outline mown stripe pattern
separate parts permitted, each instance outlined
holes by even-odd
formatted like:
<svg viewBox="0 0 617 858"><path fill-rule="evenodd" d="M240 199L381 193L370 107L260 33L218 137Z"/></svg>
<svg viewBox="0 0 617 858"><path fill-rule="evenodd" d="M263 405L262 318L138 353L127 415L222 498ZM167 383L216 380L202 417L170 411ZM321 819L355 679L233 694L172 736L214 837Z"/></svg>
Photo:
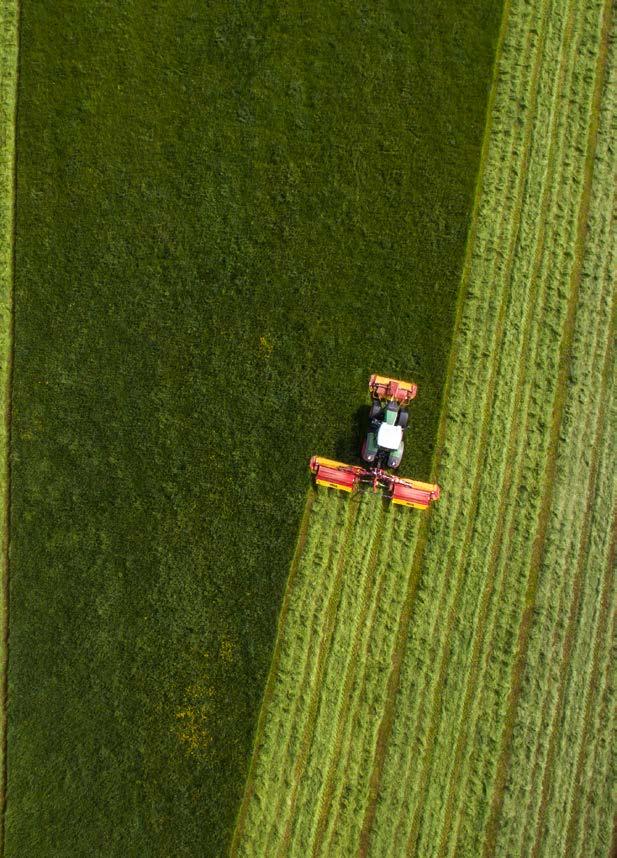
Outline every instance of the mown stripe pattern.
<svg viewBox="0 0 617 858"><path fill-rule="evenodd" d="M289 614L280 632L289 660L276 669L277 693L267 698L250 781L232 852L243 855L354 855L609 854L615 798L614 695L610 667L615 628L614 590L616 425L614 385L615 150L615 30L609 0L527 3L511 2L496 78L490 129L448 400L439 477L446 491L431 516L426 541L419 539L418 517L388 517L366 498L352 519L342 521L332 546L345 542L345 551L315 565L307 551L305 572L292 583L295 598L325 599L331 577L337 576L337 597L311 613L313 634L307 644L308 616ZM386 697L405 599L411 591L414 599L396 698ZM314 537L340 516L339 499L321 496L308 532ZM412 573L416 548L424 546L418 581ZM318 684L307 686L309 661Z"/></svg>

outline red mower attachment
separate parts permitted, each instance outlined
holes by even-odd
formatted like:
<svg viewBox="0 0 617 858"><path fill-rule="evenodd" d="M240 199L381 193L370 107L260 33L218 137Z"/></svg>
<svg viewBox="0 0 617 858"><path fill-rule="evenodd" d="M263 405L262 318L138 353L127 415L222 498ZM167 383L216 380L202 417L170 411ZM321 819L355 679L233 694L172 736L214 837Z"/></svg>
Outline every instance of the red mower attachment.
<svg viewBox="0 0 617 858"><path fill-rule="evenodd" d="M382 494L395 504L422 509L427 509L431 502L439 498L440 490L437 485L397 477L381 469L365 469L361 467L348 465L321 457L315 456L310 459L310 470L314 474L317 485L340 489L350 493L358 489Z"/></svg>
<svg viewBox="0 0 617 858"><path fill-rule="evenodd" d="M394 400L401 405L405 405L415 398L417 391L417 385L412 382L407 382L387 377L383 377L373 373L370 378L369 383L369 391L374 398L381 400Z"/></svg>
<svg viewBox="0 0 617 858"><path fill-rule="evenodd" d="M420 509L427 509L431 502L438 499L440 495L439 485L399 478L394 478L395 480L391 497L393 504L403 505Z"/></svg>
<svg viewBox="0 0 617 858"><path fill-rule="evenodd" d="M310 470L315 476L316 484L328 487L337 488L348 492L352 492L356 488L360 475L364 473L364 469L355 466L351 466L321 457L313 456L310 461Z"/></svg>

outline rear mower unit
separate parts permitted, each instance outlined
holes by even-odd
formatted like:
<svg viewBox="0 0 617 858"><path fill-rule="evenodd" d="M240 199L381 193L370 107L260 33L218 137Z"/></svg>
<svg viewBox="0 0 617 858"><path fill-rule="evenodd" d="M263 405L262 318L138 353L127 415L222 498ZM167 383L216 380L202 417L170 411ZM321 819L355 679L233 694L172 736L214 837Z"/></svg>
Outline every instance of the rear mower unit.
<svg viewBox="0 0 617 858"><path fill-rule="evenodd" d="M385 468L396 468L400 463L404 448L403 436L407 428L408 416L405 406L416 396L417 388L415 384L372 374L369 383L369 390L373 399L369 416L369 428L362 446L362 459L373 467L367 468L349 465L314 455L310 461L310 470L314 474L317 485L335 488L351 493L357 490L370 490L384 495L395 504L422 509L427 509L431 502L438 499L440 494L439 486L396 476L388 472Z"/></svg>

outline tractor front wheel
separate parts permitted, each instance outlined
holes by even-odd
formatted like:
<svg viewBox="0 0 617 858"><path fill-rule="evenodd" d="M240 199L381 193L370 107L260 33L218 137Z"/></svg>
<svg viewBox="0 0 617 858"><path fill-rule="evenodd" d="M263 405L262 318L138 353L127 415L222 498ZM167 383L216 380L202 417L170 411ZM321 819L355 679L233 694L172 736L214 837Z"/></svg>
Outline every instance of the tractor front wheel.
<svg viewBox="0 0 617 858"><path fill-rule="evenodd" d="M371 405L369 413L369 420L373 420L379 416L381 412L381 406L379 401L374 401Z"/></svg>

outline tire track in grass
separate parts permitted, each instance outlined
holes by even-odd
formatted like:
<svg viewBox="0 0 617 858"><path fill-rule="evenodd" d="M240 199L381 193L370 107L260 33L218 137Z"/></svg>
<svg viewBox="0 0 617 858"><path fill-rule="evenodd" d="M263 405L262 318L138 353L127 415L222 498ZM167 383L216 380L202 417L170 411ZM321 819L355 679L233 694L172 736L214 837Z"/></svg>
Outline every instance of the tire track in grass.
<svg viewBox="0 0 617 858"><path fill-rule="evenodd" d="M319 854L325 833L328 816L331 812L338 763L349 740L348 725L353 722L355 710L353 704L360 696L360 690L364 685L363 679L358 683L358 665L366 664L366 657L362 658L362 644L369 639L374 627L376 607L379 598L371 598L371 592L378 593L382 582L377 575L379 554L382 544L389 548L389 541L384 539L385 523L383 509L375 516L377 522L377 533L371 544L366 575L366 589L361 600L362 604L354 631L353 642L341 691L341 701L353 701L349 707L343 705L339 708L337 724L333 732L334 738L327 763L324 767L326 773L317 805L317 812L310 821L310 830L306 840L307 853L312 842L311 855L315 858ZM387 533L392 534L392 526Z"/></svg>
<svg viewBox="0 0 617 858"><path fill-rule="evenodd" d="M508 555L520 557L520 552L511 550L513 535L518 524L515 502L508 499L508 486L525 484L522 465L528 470L527 458L523 458L520 430L531 418L535 424L542 419L540 414L524 418L529 412L531 388L536 399L537 384L524 385L526 366L519 364L519 374L515 386L520 391L524 389L525 408L521 408L519 396L513 414L521 412L521 420L511 421L514 426L509 445L515 452L508 463L506 484L502 493L497 519L501 524L493 540L488 570L494 569L495 581L490 573L485 583L479 616L469 625L476 630L463 707L453 737L458 736L458 744L453 764L449 766L447 754L441 755L450 781L446 806L438 817L433 813L433 825L441 826L440 853L453 848L461 821L458 810L465 788L460 784L467 782L473 749L479 741L467 742L468 733L474 733L484 707L482 694L487 682L487 671L493 664L492 652L506 625L502 621L501 603L507 604L507 590L512 587L506 568ZM539 208L540 222L536 214L533 221L538 223L534 252L531 258L532 272L519 272L518 278L544 282L543 293L555 292L555 276L550 283L545 275L540 277L541 269L553 273L553 266L545 258L545 232L555 220L555 198L549 206L549 199L555 188L561 187L560 180L551 174L555 163L554 150L566 131L554 122L564 114L559 108L568 63L559 52L561 69L555 76L551 71L543 72L558 83L551 96L553 116L550 147L546 163L548 167ZM526 327L526 337L532 333L531 344L524 342L521 354L527 355L529 366L539 366L543 362L537 357L533 358L534 351L542 344L543 332L550 324L554 312L550 302L545 307L546 323L531 303L529 312L533 325ZM574 9L571 5L568 24L560 37L562 44L570 45L569 61L577 48L576 40L572 40L571 31ZM459 825L452 829L452 819L454 802ZM433 778L429 789L436 790L442 781ZM541 158L534 156L533 160L544 175ZM514 607L512 617L518 619L518 608ZM517 476L513 483L512 472ZM541 137L540 146L543 150L543 141ZM509 534L504 540L503 533Z"/></svg>
<svg viewBox="0 0 617 858"><path fill-rule="evenodd" d="M579 613L583 596L586 565L592 530L592 521L598 505L596 498L596 485L602 440L608 428L606 404L609 392L609 382L613 360L612 340L609 330L614 330L615 311L608 325L608 342L600 375L600 391L595 412L596 420L595 431L583 432L585 442L592 437L587 495L582 524L582 531L573 583L570 607L561 651L557 699L553 711L548 748L543 771L539 808L532 818L535 823L535 836L531 853L534 858L539 854L542 841L546 834L544 824L549 798L549 790L553 776L553 765L559 733L561 733L568 678L571 671L571 658L578 632L587 635L588 627L581 628ZM594 636L597 627L592 626ZM551 698L546 695L547 704Z"/></svg>
<svg viewBox="0 0 617 858"><path fill-rule="evenodd" d="M464 580L462 575L463 559L466 555L474 524L474 510L478 500L482 471L479 461L484 452L489 425L486 415L492 402L498 367L493 364L487 388L487 394L482 411L482 425L478 455L478 461L474 473L474 507L467 514L464 537L461 541L463 558L459 557L455 565L458 573L454 598L450 602L446 630L450 629L454 623L456 607ZM435 713L439 707L440 691L443 686L447 664L447 643L450 637L449 630L439 636L443 643L441 659L437 682L433 687L433 695L432 716L429 720L428 727L429 731L421 747L430 748L436 728ZM508 250L502 270L504 283L510 283L510 273L520 220L524 179L524 172L518 174L516 184L517 189L514 215L510 221L514 228L507 243ZM531 119L536 111L533 97L528 109L523 137L523 157L528 159L531 133ZM510 294L507 286L502 297L500 312L497 321L495 342L501 342L506 315L506 310ZM418 813L419 805L417 805L408 839L407 849L412 848L419 821ZM538 62L531 63L530 85L535 96L538 70ZM421 788L428 775L426 756L420 775ZM537 47L536 59L541 52L542 44L541 39ZM407 755L408 766L407 770L408 774L411 757ZM435 637L433 629L430 637ZM382 848L387 848L386 844L382 844Z"/></svg>
<svg viewBox="0 0 617 858"><path fill-rule="evenodd" d="M546 488L537 532L535 538L525 601L526 606L520 624L512 673L507 711L501 742L502 750L494 783L492 805L485 837L484 857L488 858L495 853L495 845L498 822L502 806L517 704L520 692L537 586L537 582L552 499L550 487L554 484L556 464L556 451L564 409L567 377L581 274L582 259L589 210L593 160L596 145L597 122L589 128L585 160L582 196L579 211L577 235L569 292L568 311L561 344L558 376L549 437L549 450L554 452L547 457L542 483ZM597 116L606 53L605 49L599 53L595 79L593 102ZM603 30L601 42L605 45L608 37L608 12L611 0L605 0Z"/></svg>
<svg viewBox="0 0 617 858"><path fill-rule="evenodd" d="M374 787L369 806L369 813L366 815L363 827L363 847L366 852L368 849L368 842L373 822L376 806L376 797L377 789ZM380 759L378 758L374 769L375 773L373 777L375 783L379 783L384 764L385 752L385 746ZM505 310L505 298L502 296L497 324L493 323L493 331L497 328L497 334L503 327L503 321ZM520 213L520 183L516 182L514 187L518 186L519 192L516 196L514 217L508 221L509 225L516 224ZM492 385L489 384L488 388L483 385L482 387L486 395L484 409L485 413L492 398ZM478 470L476 469L476 482L472 491L472 495L477 501L478 479L479 481ZM476 455L481 455L483 448L483 435L481 435L476 450ZM468 329L467 340L469 342L473 340L473 333L474 327L473 325ZM467 522L472 521L473 516L467 513ZM392 842L391 838L388 838L388 843L383 844L384 848L388 848L388 844ZM505 218L505 211L501 211L502 222ZM496 263L496 254L491 254L495 263ZM502 25L502 32L505 32L505 22ZM391 730L390 724L387 724L389 734ZM468 532L470 527L469 522L466 527ZM464 378L462 384L464 387L466 381ZM469 422L470 430L474 429ZM438 537L430 541L438 541ZM474 434L471 430L470 435L473 437ZM446 526L445 531L451 530ZM479 436L475 435L477 442ZM496 337L496 341L499 341L499 337ZM451 386L455 389L455 383ZM435 623L438 619L435 615ZM404 640L400 646L404 646ZM482 429L486 430L485 424ZM513 147L516 143L512 141ZM512 247L512 241L509 246Z"/></svg>
<svg viewBox="0 0 617 858"><path fill-rule="evenodd" d="M345 564L341 564L340 597L326 617L327 629L320 655L323 655L322 670L315 685L315 693L306 720L303 738L295 761L293 786L287 808L287 818L278 853L281 858L292 853L299 816L295 811L299 802L306 819L315 809L311 787L315 772L310 768L313 760L318 771L328 752L330 733L344 704L340 679L349 672L354 637L358 634L357 626L363 613L362 600L371 581L367 571L371 556L371 546L377 537L380 515L373 498L365 495L359 497L357 517L349 535L350 546ZM318 747L319 736L325 730L327 736ZM364 585L358 588L358 579L364 579ZM342 659L338 659L339 648L342 652ZM356 604L359 593L361 605ZM329 691L334 699L328 700Z"/></svg>
<svg viewBox="0 0 617 858"><path fill-rule="evenodd" d="M443 812L438 823L436 835L441 828L441 835L438 852L444 855L451 831L452 813L455 800L455 791L459 786L459 772L462 765L468 732L477 721L477 714L472 718L474 704L479 698L477 687L481 680L483 667L490 656L490 652L480 658L483 648L491 638L494 624L487 628L486 619L491 604L497 602L494 590L498 584L500 594L505 583L504 564L498 560L505 554L510 543L514 506L510 501L510 492L516 484L512 470L518 475L521 464L521 430L524 420L513 420L509 421L513 428L508 446L510 450L517 450L515 468L512 467L512 457L507 455L503 487L499 495L500 501L496 517L497 527L489 549L488 571L477 616L471 626L477 630L469 662L469 669L464 698L457 729L452 732L458 736L454 758L446 784L447 796ZM537 288L530 302L527 321L523 329L518 364L518 377L514 386L515 394L511 411L513 415L519 413L524 390L524 381L527 370L527 360L531 364L529 344L541 294ZM562 65L552 98L553 104L552 117L553 131L550 136L549 153L547 157L549 172L545 181L539 212L545 212L553 181L550 171L553 164L554 147L556 140L554 123L557 117L556 102L563 85L566 66ZM537 284L546 222L546 215L541 222L536 241L536 248L530 282ZM572 29L573 6L565 30L565 40ZM504 540L508 519L510 535ZM527 403L526 413L528 413L529 396L525 396ZM509 508L513 513L508 515Z"/></svg>
<svg viewBox="0 0 617 858"><path fill-rule="evenodd" d="M8 679L9 636L9 568L11 467L10 454L11 439L14 332L14 296L16 193L16 162L17 92L19 69L20 10L18 0L0 0L0 290L0 387L2 391L2 418L0 422L0 489L2 493L2 549L0 595L0 835L0 851L4 853L4 838L7 798Z"/></svg>
<svg viewBox="0 0 617 858"><path fill-rule="evenodd" d="M580 841L581 821L588 803L586 799L588 794L584 777L585 765L593 748L598 745L602 729L601 725L606 725L609 719L602 716L602 707L597 703L609 683L612 664L610 656L611 652L611 645L615 640L615 630L614 626L616 617L614 606L615 587L614 572L617 556L617 509L613 508L612 523L612 538L605 569L604 584L600 602L600 613L597 629L610 629L609 618L613 612L613 626L607 646L598 633L594 639L592 664L589 681L586 692L583 724L577 758L575 773L568 796L566 815L564 855L582 854ZM579 797L578 812L575 806L575 797ZM601 674L605 677L602 685L598 684ZM594 696L594 690L600 687L600 693ZM591 789L596 789L597 783L592 782Z"/></svg>
<svg viewBox="0 0 617 858"><path fill-rule="evenodd" d="M292 771L292 779L289 788L293 789L295 768L291 761L297 759L298 749L302 747L307 715L312 711L314 693L318 693L319 683L314 681L313 677L321 677L324 655L324 641L329 633L329 618L339 600L341 580L348 539L357 510L357 504L349 504L347 496L336 495L332 498L341 513L339 539L334 541L333 549L327 565L333 571L323 594L320 588L309 584L308 589L317 596L319 607L308 626L309 642L304 648L304 664L299 685L300 692L294 696L295 705L286 722L289 728L283 745L282 762L280 769L271 758L273 773L287 771L289 767L284 763L289 761ZM273 843L280 829L285 805L288 801L289 790L277 789L274 794L278 801L272 803L269 825L263 825L265 839L262 854L274 855ZM276 777L275 786L281 782Z"/></svg>
<svg viewBox="0 0 617 858"><path fill-rule="evenodd" d="M300 686L305 692L305 700L301 693L295 696L298 704L289 719L289 730L283 756L291 765L291 780L288 790L278 790L278 802L273 802L273 810L266 836L263 854L274 855L278 836L281 831L284 843L286 829L283 824L286 809L292 808L298 784L298 778L304 764L304 756L314 726L313 722L319 699L320 687L334 625L337 607L339 603L348 544L358 510L358 505L345 496L335 498L345 506L345 522L336 559L331 585L323 602L323 611L319 611L319 619L310 624L312 632L306 653L305 666Z"/></svg>

